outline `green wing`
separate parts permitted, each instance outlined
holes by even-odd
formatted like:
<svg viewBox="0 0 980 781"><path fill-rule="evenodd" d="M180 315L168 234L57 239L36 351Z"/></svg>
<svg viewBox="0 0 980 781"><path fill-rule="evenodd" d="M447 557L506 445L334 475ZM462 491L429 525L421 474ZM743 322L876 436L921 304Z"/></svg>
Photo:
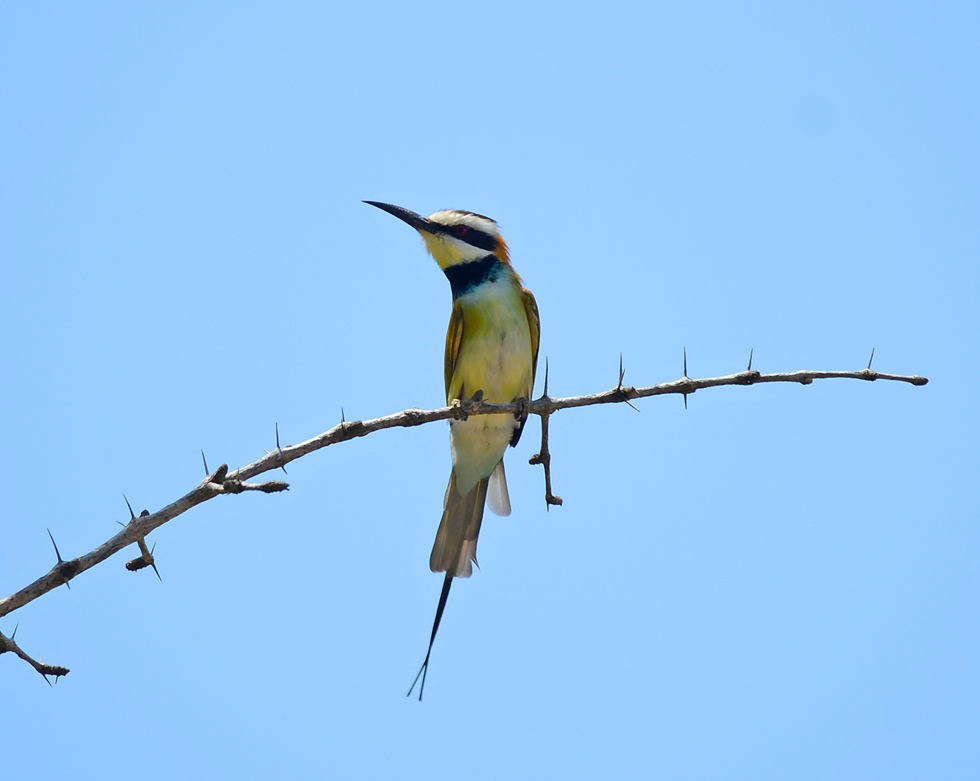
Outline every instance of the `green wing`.
<svg viewBox="0 0 980 781"><path fill-rule="evenodd" d="M530 398L533 388L538 356L540 336L540 319L537 305L533 295L528 289L522 288L523 301L530 331L532 351L532 377L531 386L527 391L526 396Z"/></svg>
<svg viewBox="0 0 980 781"><path fill-rule="evenodd" d="M451 404L454 399L460 398L462 388L458 387L458 383L454 383L453 379L463 337L464 323L462 307L454 300L446 341L444 369L447 404Z"/></svg>

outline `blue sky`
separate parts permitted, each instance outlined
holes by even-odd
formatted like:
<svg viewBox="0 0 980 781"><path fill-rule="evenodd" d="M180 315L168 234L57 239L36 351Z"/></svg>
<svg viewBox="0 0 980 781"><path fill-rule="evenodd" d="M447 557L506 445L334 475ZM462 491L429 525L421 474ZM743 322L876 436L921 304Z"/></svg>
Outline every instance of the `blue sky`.
<svg viewBox="0 0 980 781"><path fill-rule="evenodd" d="M0 13L0 229L4 506L0 534L0 593L13 593L53 565L48 527L66 558L92 550L129 518L122 497L153 512L198 484L207 461L241 467L275 445L310 438L340 421L440 406L449 287L410 229L360 200L384 200L424 213L459 207L495 217L540 308L553 396L612 387L622 352L629 382L642 386L679 378L686 346L691 377L740 371L753 348L758 370L863 369L874 347L879 371L929 376L928 387L851 381L714 389L637 404L560 412L551 422L555 488L566 504L546 512L540 468L526 465L539 440L535 421L508 460L513 516L485 519L479 573L454 587L435 647L423 704L403 696L424 655L441 581L426 568L450 465L446 425L379 433L294 462L288 494L218 497L152 534L162 578L124 571L124 553L0 621L30 653L73 670L52 689L10 653L0 658L4 772L14 779L71 772L77 777L433 778L976 778L980 770L980 625L976 488L980 80L977 9L971 4L528 5L123 4L6 6Z"/></svg>

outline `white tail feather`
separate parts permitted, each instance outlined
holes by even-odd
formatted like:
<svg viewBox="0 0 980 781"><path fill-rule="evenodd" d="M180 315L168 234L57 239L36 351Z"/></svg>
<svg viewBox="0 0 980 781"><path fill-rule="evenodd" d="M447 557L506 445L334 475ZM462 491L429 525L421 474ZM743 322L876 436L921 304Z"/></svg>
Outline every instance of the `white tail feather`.
<svg viewBox="0 0 980 781"><path fill-rule="evenodd" d="M490 476L487 497L487 503L492 512L499 516L509 516L511 513L511 508L504 467L502 458L493 471Z"/></svg>

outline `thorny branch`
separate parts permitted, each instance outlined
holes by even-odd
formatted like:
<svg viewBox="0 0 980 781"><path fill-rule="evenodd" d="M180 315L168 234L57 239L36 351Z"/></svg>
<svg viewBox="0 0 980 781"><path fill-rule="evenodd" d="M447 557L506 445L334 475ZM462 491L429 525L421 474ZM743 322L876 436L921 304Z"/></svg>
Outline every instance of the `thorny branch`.
<svg viewBox="0 0 980 781"><path fill-rule="evenodd" d="M45 664L35 660L23 651L17 644L14 639L17 627L9 638L0 632L0 654L10 651L14 653L29 664L50 683L47 678L48 674L57 678L68 673L70 669L60 666Z"/></svg>
<svg viewBox="0 0 980 781"><path fill-rule="evenodd" d="M390 415L364 421L345 421L315 437L296 445L281 447L277 441L276 449L253 463L233 471L224 463L187 494L154 513L144 512L137 518L130 508L131 519L119 533L89 553L68 561L62 560L55 547L58 561L49 572L24 588L0 601L0 618L63 584L133 543L139 545L141 556L127 563L127 568L134 571L149 566L156 570L152 552L146 548L145 537L158 527L198 505L219 495L255 491L270 493L288 490L288 483L276 480L256 484L246 483L249 478L276 469L317 450L388 428L417 426L440 420L465 419L472 415L509 413L519 417L528 414L538 415L542 421L542 443L540 451L529 461L544 467L547 505L560 505L563 501L552 493L548 431L549 417L558 410L610 403L629 403L635 399L668 394L682 394L685 398L699 389L727 385L749 385L778 382L810 384L816 379L846 379L899 381L921 386L929 382L925 377L894 375L876 372L869 367L859 371L801 371L789 373L762 374L751 369L751 358L747 371L715 378L693 379L686 376L674 381L642 388L623 385L622 360L617 387L596 394L559 398L549 397L547 390L547 372L544 392L539 399L500 404L484 403L479 392L472 399L435 410L410 409ZM21 650L13 640L0 633L0 654L10 651L29 662L41 675L67 675L68 668L40 664Z"/></svg>

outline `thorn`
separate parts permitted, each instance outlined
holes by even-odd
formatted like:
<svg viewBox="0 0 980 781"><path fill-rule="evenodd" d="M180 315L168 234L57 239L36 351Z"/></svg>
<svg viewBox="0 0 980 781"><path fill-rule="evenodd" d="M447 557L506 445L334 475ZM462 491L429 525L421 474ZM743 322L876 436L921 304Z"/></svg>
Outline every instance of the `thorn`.
<svg viewBox="0 0 980 781"><path fill-rule="evenodd" d="M344 425L346 422L345 415L343 407L342 406L341 424Z"/></svg>
<svg viewBox="0 0 980 781"><path fill-rule="evenodd" d="M205 474L207 475L211 474L207 464L205 455L203 450L202 448L201 452L203 464L204 466Z"/></svg>
<svg viewBox="0 0 980 781"><path fill-rule="evenodd" d="M150 515L149 511L145 509L141 512L140 517L145 517Z"/></svg>
<svg viewBox="0 0 980 781"><path fill-rule="evenodd" d="M549 370L549 364L547 356L546 358L546 367L545 372L544 385L543 396L546 397L548 396Z"/></svg>
<svg viewBox="0 0 980 781"><path fill-rule="evenodd" d="M150 550L150 564L152 567L159 580L162 582L162 577L157 569L153 555L154 550L155 552L155 542L153 546Z"/></svg>
<svg viewBox="0 0 980 781"><path fill-rule="evenodd" d="M58 563L63 563L63 560L61 556L57 546L53 538L53 536L49 529L47 529L49 536L56 552L57 560L58 558Z"/></svg>
<svg viewBox="0 0 980 781"><path fill-rule="evenodd" d="M623 382L625 375L623 364L623 355L621 352L620 357L617 391L623 391ZM636 411L639 412L639 409L627 398L623 398L623 401Z"/></svg>
<svg viewBox="0 0 980 781"><path fill-rule="evenodd" d="M123 495L131 516L131 520L136 518L134 517L136 517L129 502L128 503L128 499L124 493Z"/></svg>
<svg viewBox="0 0 980 781"><path fill-rule="evenodd" d="M684 379L688 379L688 369L687 362L686 345L683 349L683 375ZM685 410L689 409L688 408L688 394L684 392L683 397Z"/></svg>
<svg viewBox="0 0 980 781"><path fill-rule="evenodd" d="M19 622L15 627L12 634L10 638L12 642L15 638L16 634L19 627Z"/></svg>
<svg viewBox="0 0 980 781"><path fill-rule="evenodd" d="M59 565L64 564L64 561L61 556L52 534L48 528L47 530L50 538L55 550ZM70 591L70 585L67 579L64 579L63 582Z"/></svg>
<svg viewBox="0 0 980 781"><path fill-rule="evenodd" d="M750 349L750 355L747 368L746 371L751 371L752 369L752 363L754 352L754 348Z"/></svg>
<svg viewBox="0 0 980 781"><path fill-rule="evenodd" d="M281 452L280 438L279 434L278 423L275 424L276 438L276 449ZM279 466L285 474L289 474L286 470L284 465Z"/></svg>
<svg viewBox="0 0 980 781"><path fill-rule="evenodd" d="M871 365L874 357L875 351L873 347L869 361L867 367L868 371L869 370L871 369Z"/></svg>

